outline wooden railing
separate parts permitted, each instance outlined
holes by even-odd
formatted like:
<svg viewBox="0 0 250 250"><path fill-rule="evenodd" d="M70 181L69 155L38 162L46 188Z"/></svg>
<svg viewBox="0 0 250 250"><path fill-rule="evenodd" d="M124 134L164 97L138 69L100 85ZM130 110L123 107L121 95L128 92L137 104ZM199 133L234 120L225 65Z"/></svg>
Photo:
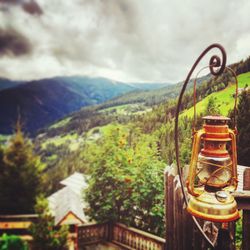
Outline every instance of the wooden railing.
<svg viewBox="0 0 250 250"><path fill-rule="evenodd" d="M238 205L238 208L242 210L242 234L243 232L242 239L242 250L249 250L250 248L250 236L249 238L250 232L250 168L248 167L246 168L245 168L242 175L243 179L242 184L242 190L238 190L238 192L235 192L234 195Z"/></svg>
<svg viewBox="0 0 250 250"><path fill-rule="evenodd" d="M156 236L137 229L130 227L128 227L122 224L116 223L113 227L113 233L112 242L122 247L122 248L129 249L150 250L163 250L165 245L165 239Z"/></svg>
<svg viewBox="0 0 250 250"><path fill-rule="evenodd" d="M111 242L122 248L120 249L124 249L155 250L163 250L165 246L165 239L156 236L134 228L125 226L125 225L118 223L113 224L107 223L105 224L97 224L83 225L78 227L78 243L79 249L83 249L85 245L96 244L100 242L105 241Z"/></svg>
<svg viewBox="0 0 250 250"><path fill-rule="evenodd" d="M165 245L165 239L156 236L134 228L125 226L125 225L118 223L113 224L108 222L107 223L97 224L87 224L76 227L76 233L78 248L79 250L84 249L87 245L91 245L100 243L105 242L110 242L115 244L122 249L126 249L153 250L163 250ZM11 234L17 234L21 236L25 236L29 234L28 229L31 223L37 221L37 215L11 215L1 216L0 214L0 233L7 232Z"/></svg>
<svg viewBox="0 0 250 250"><path fill-rule="evenodd" d="M28 233L28 229L31 224L31 223L36 221L38 216L35 214L28 214L24 215L0 215L0 235L4 232L16 234L22 235L20 234L26 234Z"/></svg>
<svg viewBox="0 0 250 250"><path fill-rule="evenodd" d="M31 234L30 236L29 228L32 222L36 222L38 216L35 214L28 214L24 215L0 215L0 236L4 233L10 234L14 234L18 235L23 239L27 241L31 241L32 239Z"/></svg>
<svg viewBox="0 0 250 250"><path fill-rule="evenodd" d="M108 223L104 223L102 224L88 224L82 225L77 228L77 231L78 245L80 249L84 246L94 244L96 244L103 241L107 241L109 236L109 225Z"/></svg>

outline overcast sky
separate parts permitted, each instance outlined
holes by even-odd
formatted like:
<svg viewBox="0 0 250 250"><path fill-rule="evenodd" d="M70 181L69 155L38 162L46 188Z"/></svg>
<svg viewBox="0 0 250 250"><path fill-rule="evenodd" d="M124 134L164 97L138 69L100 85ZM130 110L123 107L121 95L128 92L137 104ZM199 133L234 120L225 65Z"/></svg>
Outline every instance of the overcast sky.
<svg viewBox="0 0 250 250"><path fill-rule="evenodd" d="M223 0L218 1L182 0L47 0L0 0L0 76L12 79L27 80L66 75L77 75L100 76L127 82L167 82L174 83L184 79L194 61L207 46L214 42L222 44L226 49L229 63L244 59L250 55L250 23L249 19L250 1L246 0L237 1Z"/></svg>

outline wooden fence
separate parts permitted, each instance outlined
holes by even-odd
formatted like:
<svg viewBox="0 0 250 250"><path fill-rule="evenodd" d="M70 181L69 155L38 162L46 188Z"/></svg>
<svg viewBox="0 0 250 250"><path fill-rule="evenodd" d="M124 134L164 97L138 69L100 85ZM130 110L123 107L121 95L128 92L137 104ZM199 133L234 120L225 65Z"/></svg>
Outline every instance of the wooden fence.
<svg viewBox="0 0 250 250"><path fill-rule="evenodd" d="M242 238L242 250L249 250L250 248L250 168L245 168L243 174L243 190L239 190L236 192L234 194L236 200L238 205L238 208L242 210L242 233L243 231Z"/></svg>
<svg viewBox="0 0 250 250"><path fill-rule="evenodd" d="M82 225L77 227L77 236L79 250L84 248L84 246L90 245L97 244L100 242L107 241L109 238L109 224L107 223L103 223L101 224L90 224Z"/></svg>
<svg viewBox="0 0 250 250"><path fill-rule="evenodd" d="M0 215L0 236L4 233L10 234L14 234L18 235L22 238L26 240L31 240L31 237L28 228L30 227L31 223L36 221L38 216L35 214L31 214L29 215Z"/></svg>
<svg viewBox="0 0 250 250"><path fill-rule="evenodd" d="M128 227L122 224L116 223L113 227L112 233L113 233L111 241L112 242L126 249L151 250L163 250L165 246L165 240L159 237L131 227Z"/></svg>
<svg viewBox="0 0 250 250"><path fill-rule="evenodd" d="M203 250L212 249L205 240L198 230L192 219L191 215L187 213L181 189L180 180L175 166L172 165L165 170L165 186L166 230L166 250ZM242 209L243 213L242 224L243 229L242 246L242 250L250 250L250 191L245 191L250 189L250 169L238 166L240 172L243 178L238 181L243 182L238 186L243 187L242 190L235 192L234 195L238 204L239 209ZM218 246L214 249L227 250L235 250L235 222L228 223L225 228L222 229L220 223L214 223L206 221L198 220L203 230L213 243Z"/></svg>
<svg viewBox="0 0 250 250"><path fill-rule="evenodd" d="M78 227L78 246L80 250L85 248L85 246L90 245L97 244L101 242L109 242L113 243L118 246L122 249L127 249L150 250L165 250L165 240L162 238L156 236L134 228L125 226L125 225L118 223L113 224L109 223L99 224L82 225Z"/></svg>

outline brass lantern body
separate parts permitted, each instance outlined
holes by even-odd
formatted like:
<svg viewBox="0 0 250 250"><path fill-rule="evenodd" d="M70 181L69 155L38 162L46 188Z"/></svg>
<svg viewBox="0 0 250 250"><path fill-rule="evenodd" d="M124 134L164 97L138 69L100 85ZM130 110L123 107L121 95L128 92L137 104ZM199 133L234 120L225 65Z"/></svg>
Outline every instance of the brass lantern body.
<svg viewBox="0 0 250 250"><path fill-rule="evenodd" d="M221 116L207 116L203 118L205 122L202 129L195 132L194 135L193 145L191 161L187 183L188 191L191 195L187 208L188 212L197 217L216 222L226 222L233 221L239 218L239 214L236 202L230 192L237 188L237 166L236 143L236 137L234 131L230 129L227 124L229 118Z"/></svg>

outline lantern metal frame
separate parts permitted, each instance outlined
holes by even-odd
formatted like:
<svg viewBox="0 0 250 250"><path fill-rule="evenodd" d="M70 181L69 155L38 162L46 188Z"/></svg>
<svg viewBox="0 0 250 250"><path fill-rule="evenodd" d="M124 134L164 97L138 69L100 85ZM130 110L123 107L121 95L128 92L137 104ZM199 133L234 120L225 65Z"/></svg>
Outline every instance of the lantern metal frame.
<svg viewBox="0 0 250 250"><path fill-rule="evenodd" d="M195 78L194 83L193 89L194 89L193 95L194 107L193 133L197 133L195 128L196 124L196 80L200 72L205 68L209 68L210 72L213 76L218 76L222 74L225 69L229 70L235 79L236 84L236 88L234 110L234 114L233 123L234 131L236 131L236 113L238 90L238 83L236 75L234 71L230 67L226 67L226 63L227 57L226 52L223 46L217 43L214 43L207 47L200 55L196 60L189 72L185 80L180 93L177 105L175 117L175 131L174 129L175 148L176 162L179 176L181 185L181 188L186 206L188 205L188 200L184 186L184 182L183 180L180 161L179 156L179 137L178 130L179 114L181 110L182 99L187 85L189 82L193 73L197 66L205 55L209 52L214 49L218 49L221 53L221 57L217 55L211 56L208 66L202 68L197 74ZM204 238L210 246L215 247L214 243L210 239L203 230L202 227L196 218L192 214L192 218L199 231Z"/></svg>

